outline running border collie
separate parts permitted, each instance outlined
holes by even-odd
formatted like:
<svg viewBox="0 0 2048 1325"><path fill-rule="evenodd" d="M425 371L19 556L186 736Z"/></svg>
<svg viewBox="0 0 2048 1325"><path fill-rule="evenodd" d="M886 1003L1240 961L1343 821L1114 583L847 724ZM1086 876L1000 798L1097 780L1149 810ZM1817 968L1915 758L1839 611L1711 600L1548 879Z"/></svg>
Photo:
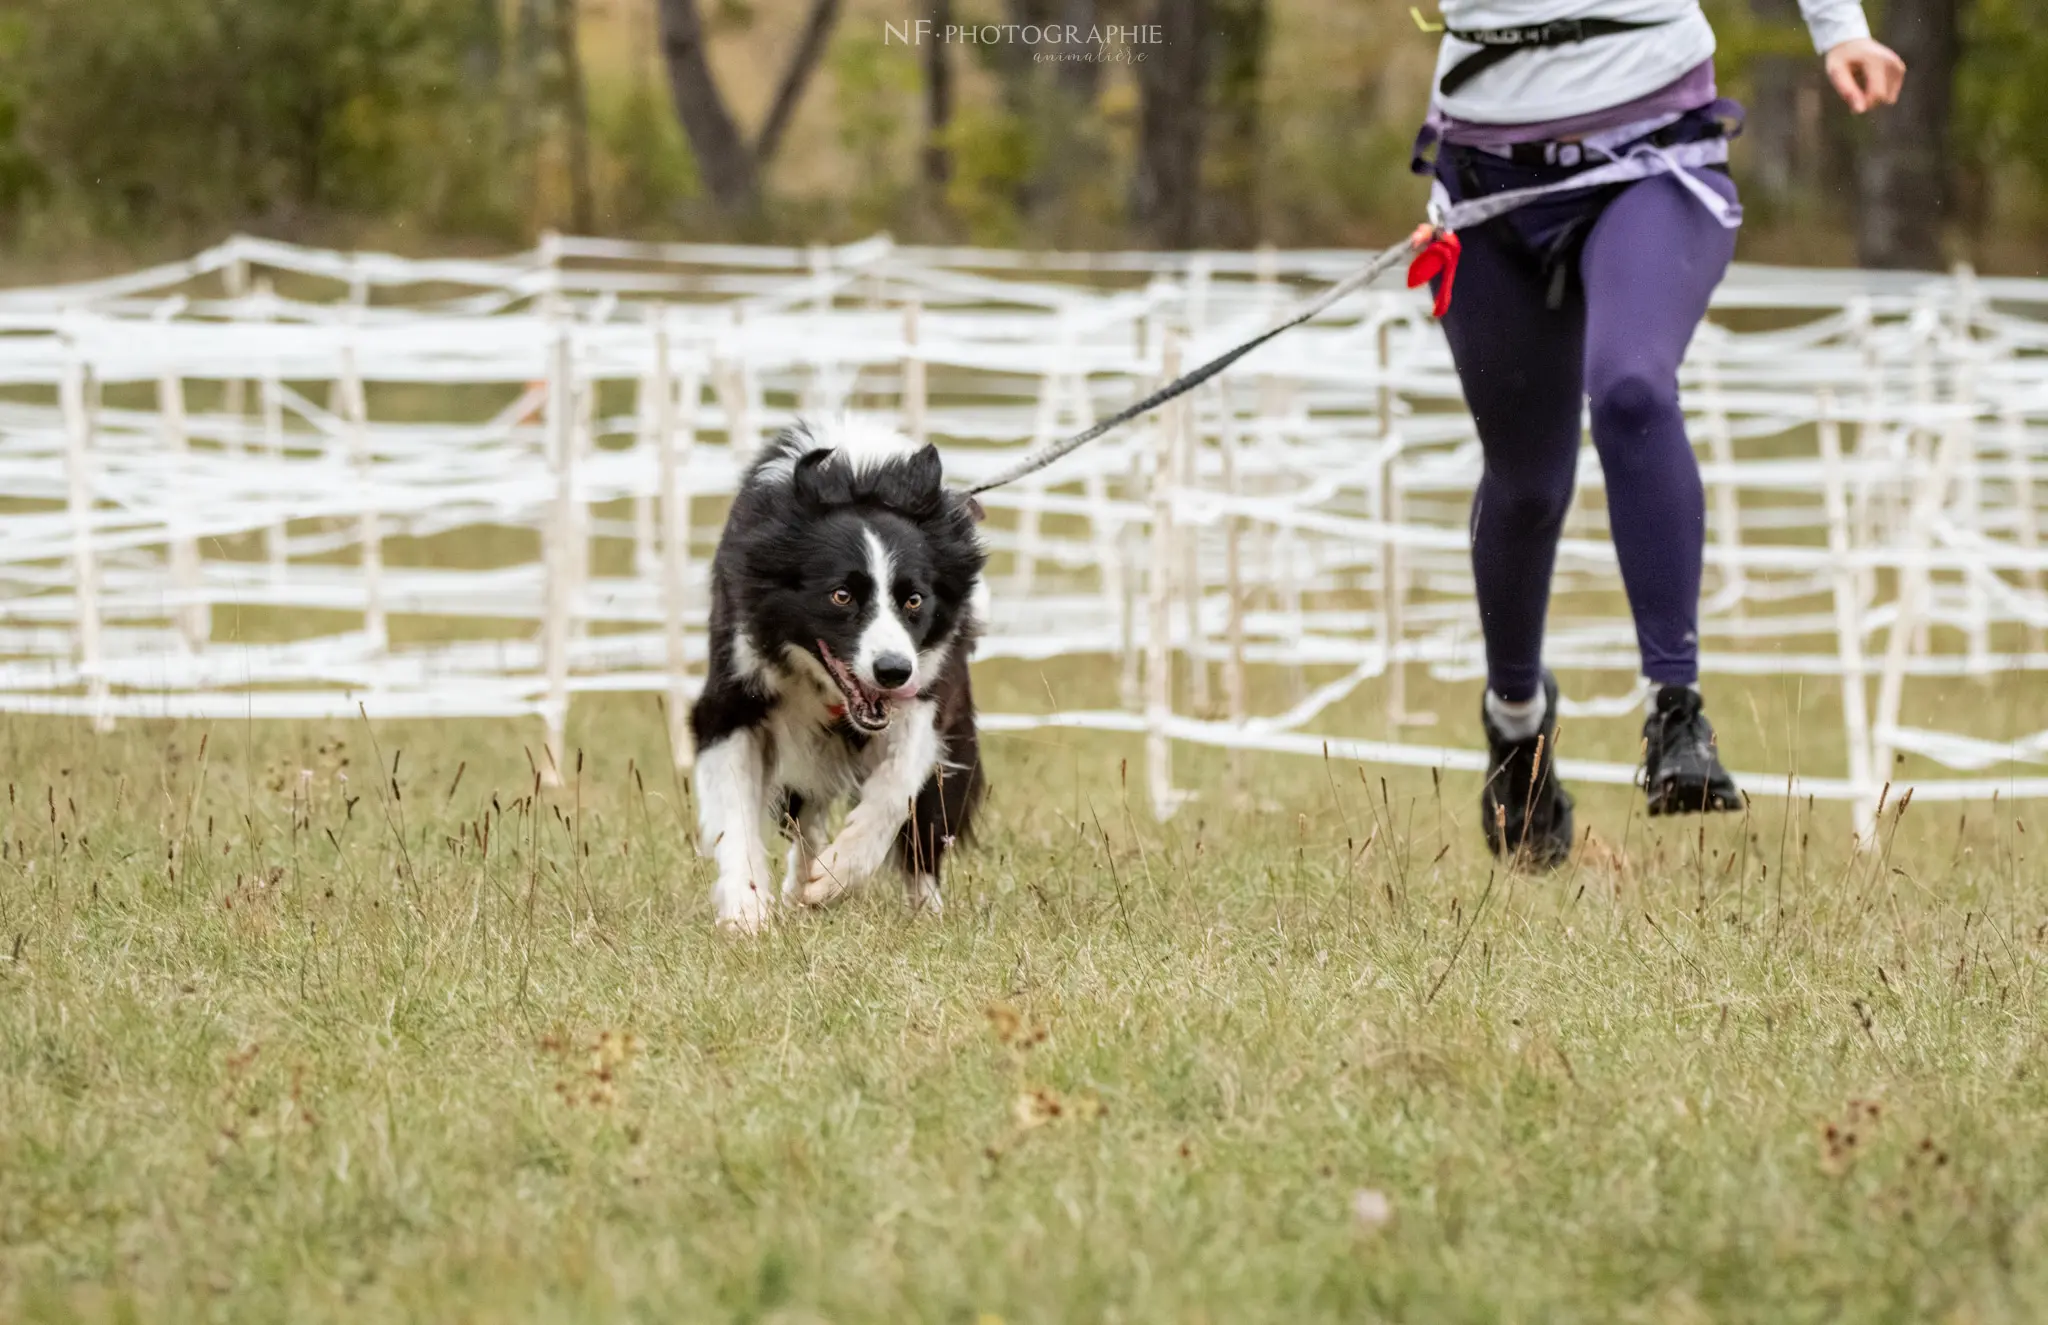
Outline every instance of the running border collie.
<svg viewBox="0 0 2048 1325"><path fill-rule="evenodd" d="M693 711L699 828L704 849L718 864L713 900L717 925L751 933L769 920L773 895L762 824L772 814L791 840L779 894L784 902L819 907L870 878L894 855L913 909L940 910L939 867L947 849L967 832L983 789L967 659L984 614L984 551L974 528L979 509L970 497L945 489L939 453L883 426L842 418L814 429L801 423L776 436L744 473L713 561L708 677ZM837 836L826 842L833 805L858 795Z"/></svg>

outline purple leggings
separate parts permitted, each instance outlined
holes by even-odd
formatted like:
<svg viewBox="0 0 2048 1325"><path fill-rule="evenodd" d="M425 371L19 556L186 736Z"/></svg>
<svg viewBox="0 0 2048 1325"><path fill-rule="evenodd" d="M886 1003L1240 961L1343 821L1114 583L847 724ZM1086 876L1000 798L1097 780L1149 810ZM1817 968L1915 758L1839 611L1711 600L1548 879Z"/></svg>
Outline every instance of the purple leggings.
<svg viewBox="0 0 2048 1325"><path fill-rule="evenodd" d="M1581 405L1590 397L1592 437L1605 475L1612 536L1635 623L1644 675L1657 684L1693 684L1697 678L1697 625L1705 525L1703 486L1680 409L1677 369L1733 253L1736 238L1670 177L1655 176L1626 186L1528 209L1467 231L1445 330L1485 459L1471 514L1472 559L1491 689L1507 701L1526 700L1539 690L1544 626L1557 545L1572 496L1581 437ZM1565 174L1485 161L1453 148L1437 167L1454 200ZM1734 185L1719 172L1698 174L1731 198Z"/></svg>

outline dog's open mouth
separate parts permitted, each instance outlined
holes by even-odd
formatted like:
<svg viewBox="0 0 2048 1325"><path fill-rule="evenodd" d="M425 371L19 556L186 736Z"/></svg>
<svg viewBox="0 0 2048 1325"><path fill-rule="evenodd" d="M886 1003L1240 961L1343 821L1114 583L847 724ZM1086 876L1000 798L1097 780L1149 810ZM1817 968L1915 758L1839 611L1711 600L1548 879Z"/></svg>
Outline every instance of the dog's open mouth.
<svg viewBox="0 0 2048 1325"><path fill-rule="evenodd" d="M888 695L861 682L847 665L835 657L821 639L817 647L827 670L840 690L845 701L841 714L857 729L871 733L881 732L889 726L891 715Z"/></svg>

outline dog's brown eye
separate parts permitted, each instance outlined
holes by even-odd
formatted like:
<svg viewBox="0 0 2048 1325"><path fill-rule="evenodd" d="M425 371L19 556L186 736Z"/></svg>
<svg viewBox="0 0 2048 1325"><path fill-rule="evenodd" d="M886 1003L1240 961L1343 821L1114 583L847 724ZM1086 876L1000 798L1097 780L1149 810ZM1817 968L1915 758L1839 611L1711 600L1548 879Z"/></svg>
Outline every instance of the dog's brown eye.
<svg viewBox="0 0 2048 1325"><path fill-rule="evenodd" d="M904 606L907 611L914 613L920 610L923 602L922 594L912 594L904 601Z"/></svg>
<svg viewBox="0 0 2048 1325"><path fill-rule="evenodd" d="M838 587L831 593L831 600L834 605L842 607L850 605L852 601L852 595L846 587Z"/></svg>

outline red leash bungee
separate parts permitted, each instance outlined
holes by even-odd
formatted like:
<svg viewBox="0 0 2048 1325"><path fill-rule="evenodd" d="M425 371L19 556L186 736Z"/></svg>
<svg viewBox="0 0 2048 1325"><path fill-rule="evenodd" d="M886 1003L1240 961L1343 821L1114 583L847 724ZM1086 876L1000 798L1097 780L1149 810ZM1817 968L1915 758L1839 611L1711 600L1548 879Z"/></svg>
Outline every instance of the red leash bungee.
<svg viewBox="0 0 2048 1325"><path fill-rule="evenodd" d="M1453 287L1462 245L1454 232L1423 224L1411 237L1411 245L1419 246L1419 251L1407 270L1407 287L1414 289L1439 276L1441 280L1435 291L1432 316L1442 320L1451 305Z"/></svg>

